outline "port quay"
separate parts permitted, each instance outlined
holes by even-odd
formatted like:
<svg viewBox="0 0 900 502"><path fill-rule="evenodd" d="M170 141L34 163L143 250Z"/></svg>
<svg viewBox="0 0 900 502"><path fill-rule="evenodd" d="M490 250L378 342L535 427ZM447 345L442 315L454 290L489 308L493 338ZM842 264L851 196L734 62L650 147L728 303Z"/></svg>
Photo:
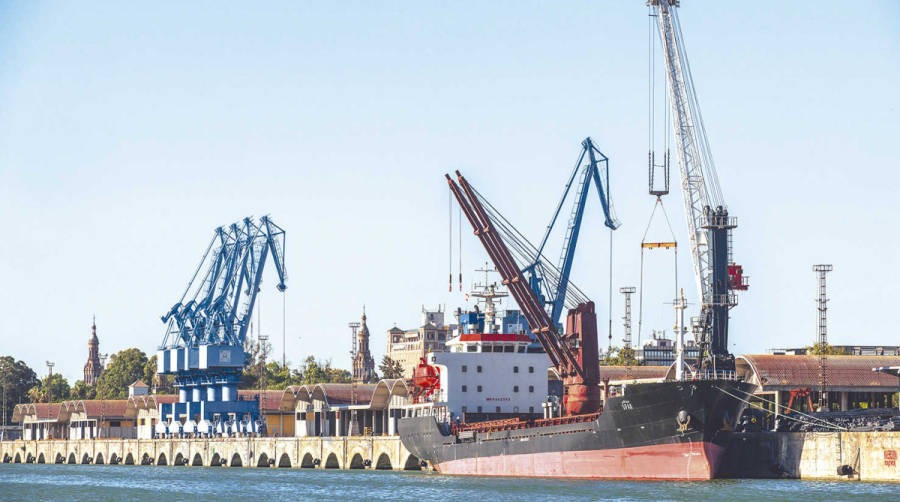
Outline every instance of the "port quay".
<svg viewBox="0 0 900 502"><path fill-rule="evenodd" d="M374 500L788 500L900 500L900 357L892 270L900 270L900 237L883 225L900 215L895 145L900 75L900 8L887 0L864 5L827 0L815 9L785 1L762 10L701 0L634 0L626 2L417 3L317 2L101 4L11 2L3 10L0 46L6 70L0 76L0 208L5 209L9 245L0 250L0 306L0 500L221 500L227 497Z"/></svg>

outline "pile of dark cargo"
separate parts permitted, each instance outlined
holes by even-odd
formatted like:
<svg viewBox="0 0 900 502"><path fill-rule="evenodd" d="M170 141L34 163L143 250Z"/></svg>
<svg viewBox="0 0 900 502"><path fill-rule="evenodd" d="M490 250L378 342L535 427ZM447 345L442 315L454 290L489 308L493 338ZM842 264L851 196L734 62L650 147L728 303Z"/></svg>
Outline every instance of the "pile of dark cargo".
<svg viewBox="0 0 900 502"><path fill-rule="evenodd" d="M789 418L783 416L776 419L775 430L782 432L834 432L839 429L847 431L895 431L900 430L900 411L896 408L889 409L860 409L845 411L823 412L801 414L797 413L792 413Z"/></svg>

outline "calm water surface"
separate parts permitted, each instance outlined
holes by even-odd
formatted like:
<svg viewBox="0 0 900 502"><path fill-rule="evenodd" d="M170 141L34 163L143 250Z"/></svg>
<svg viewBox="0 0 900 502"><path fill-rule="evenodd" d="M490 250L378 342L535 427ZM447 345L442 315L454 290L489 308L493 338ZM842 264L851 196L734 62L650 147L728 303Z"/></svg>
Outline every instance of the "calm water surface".
<svg viewBox="0 0 900 502"><path fill-rule="evenodd" d="M900 501L900 484L890 484L780 480L723 480L691 483L673 482L579 481L465 477L450 477L433 474L368 471L326 471L320 470L129 466L0 464L0 501L135 501L254 500L258 501L341 500L498 502L528 500L553 501L571 500L710 501L796 502L807 501Z"/></svg>

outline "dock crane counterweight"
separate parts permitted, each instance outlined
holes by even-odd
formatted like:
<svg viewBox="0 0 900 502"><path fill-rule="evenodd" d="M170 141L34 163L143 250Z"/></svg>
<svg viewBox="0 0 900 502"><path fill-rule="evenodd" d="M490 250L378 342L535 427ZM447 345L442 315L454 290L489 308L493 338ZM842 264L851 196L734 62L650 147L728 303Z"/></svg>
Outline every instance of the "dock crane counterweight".
<svg viewBox="0 0 900 502"><path fill-rule="evenodd" d="M694 335L703 352L701 367L706 370L734 370L734 359L728 350L728 311L738 303L734 291L749 289L741 266L733 263L731 255L731 232L736 226L736 219L730 216L723 198L699 106L677 14L678 0L649 0L647 4L656 20L659 37L662 47L674 135L694 271L701 307L700 316L692 320Z"/></svg>

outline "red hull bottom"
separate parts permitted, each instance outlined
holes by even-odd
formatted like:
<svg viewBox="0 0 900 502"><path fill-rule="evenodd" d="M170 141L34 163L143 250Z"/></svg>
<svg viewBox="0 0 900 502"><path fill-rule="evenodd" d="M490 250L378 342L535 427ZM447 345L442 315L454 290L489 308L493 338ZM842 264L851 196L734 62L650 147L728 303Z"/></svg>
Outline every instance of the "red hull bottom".
<svg viewBox="0 0 900 502"><path fill-rule="evenodd" d="M712 443L689 442L617 449L536 453L464 459L442 462L434 466L441 474L462 475L580 478L708 480L715 477L718 461L723 449Z"/></svg>

